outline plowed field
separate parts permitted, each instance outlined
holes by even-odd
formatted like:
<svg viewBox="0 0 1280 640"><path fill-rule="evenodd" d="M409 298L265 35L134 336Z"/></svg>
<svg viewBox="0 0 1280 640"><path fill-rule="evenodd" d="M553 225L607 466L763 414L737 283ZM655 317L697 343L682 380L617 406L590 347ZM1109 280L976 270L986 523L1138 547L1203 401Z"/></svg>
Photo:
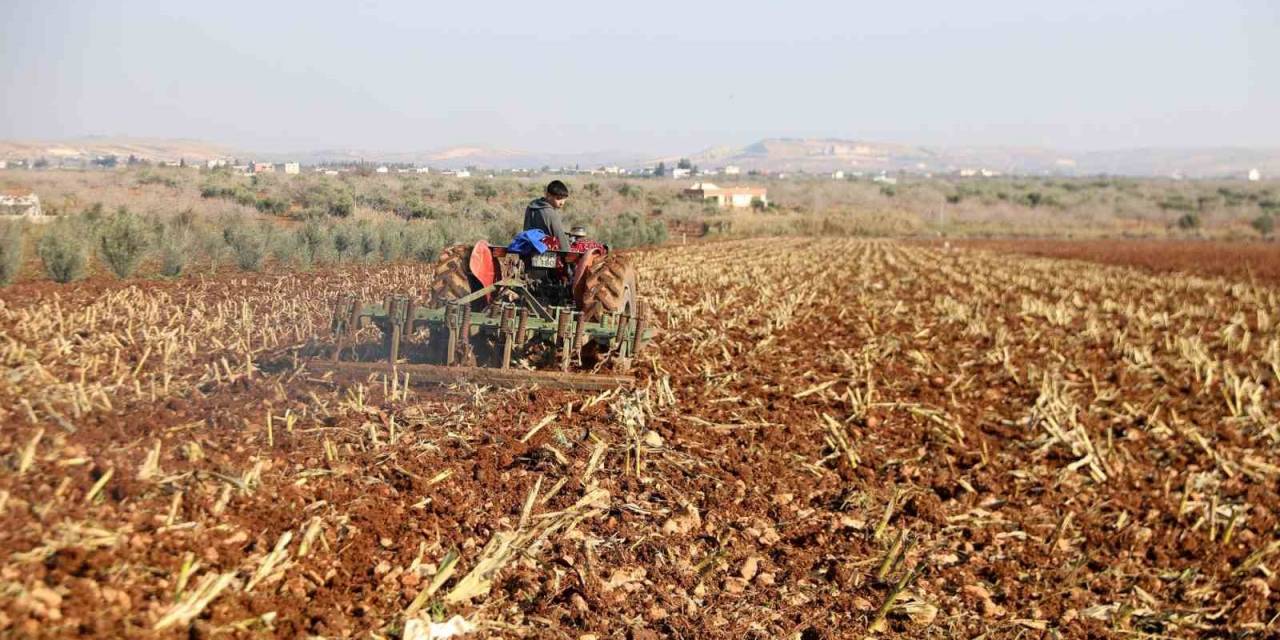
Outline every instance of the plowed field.
<svg viewBox="0 0 1280 640"><path fill-rule="evenodd" d="M1258 281L1274 286L1280 283L1280 242L1229 242L1198 240L1163 240L1115 239L1084 241L1053 239L1007 239L1003 240L958 240L956 244L968 248L979 248L1005 252L1015 252L1044 257L1081 260L1134 267L1152 273L1189 272L1207 276L1220 276L1246 282Z"/></svg>
<svg viewBox="0 0 1280 640"><path fill-rule="evenodd" d="M0 292L0 635L60 637L305 636L419 637L430 620L473 629L464 637L845 638L872 632L920 637L1268 636L1280 633L1280 411L1280 299L1269 285L1021 256L867 241L761 240L660 249L634 254L661 335L639 364L639 388L594 394L524 389L410 389L384 377L340 385L297 367L265 366L278 349L323 333L334 295L358 289L371 300L393 290L427 291L424 268L405 266L130 286Z"/></svg>

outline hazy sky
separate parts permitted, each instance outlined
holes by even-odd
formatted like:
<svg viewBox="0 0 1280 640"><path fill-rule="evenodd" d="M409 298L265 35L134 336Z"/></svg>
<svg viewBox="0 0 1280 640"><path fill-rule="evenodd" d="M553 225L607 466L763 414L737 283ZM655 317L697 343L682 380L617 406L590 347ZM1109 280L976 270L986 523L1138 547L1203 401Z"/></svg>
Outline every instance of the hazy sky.
<svg viewBox="0 0 1280 640"><path fill-rule="evenodd" d="M1280 4L1271 0L1176 2L1107 1L761 2L321 2L72 2L1 0L0 5L0 138L54 138L102 135L197 138L250 150L281 151L342 147L391 151L427 150L465 143L557 152L607 150L676 153L773 136L830 136L939 145L1022 145L1086 149L1149 146L1280 146Z"/></svg>

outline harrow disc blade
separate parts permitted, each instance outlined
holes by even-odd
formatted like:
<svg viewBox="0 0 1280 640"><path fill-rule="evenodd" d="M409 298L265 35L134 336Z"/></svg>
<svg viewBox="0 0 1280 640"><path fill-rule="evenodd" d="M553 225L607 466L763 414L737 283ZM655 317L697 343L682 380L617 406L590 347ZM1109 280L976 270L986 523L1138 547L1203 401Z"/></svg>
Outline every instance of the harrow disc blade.
<svg viewBox="0 0 1280 640"><path fill-rule="evenodd" d="M373 373L400 374L408 373L411 385L434 385L464 382L504 387L535 385L545 388L587 390L605 390L634 385L634 378L626 375L594 374L587 373L457 366L443 366L423 364L397 364L394 368L387 362L329 362L314 360L307 363L307 368L312 371L354 374L366 376Z"/></svg>

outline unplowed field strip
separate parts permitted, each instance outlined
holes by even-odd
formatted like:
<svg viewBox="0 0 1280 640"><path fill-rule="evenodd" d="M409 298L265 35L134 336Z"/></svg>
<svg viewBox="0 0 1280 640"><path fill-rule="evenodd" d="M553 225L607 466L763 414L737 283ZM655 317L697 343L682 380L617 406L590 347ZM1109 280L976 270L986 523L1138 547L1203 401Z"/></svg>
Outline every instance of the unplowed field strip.
<svg viewBox="0 0 1280 640"><path fill-rule="evenodd" d="M634 254L661 336L639 365L640 388L598 394L463 387L423 393L383 377L341 386L297 367L268 366L271 353L324 331L334 295L357 288L371 300L393 290L426 290L424 269L409 266L215 280L183 287L122 287L51 298L0 299L0 420L0 632L21 636L398 635L426 620L464 619L477 637L856 637L872 629L913 636L1080 637L1146 633L1176 636L1279 633L1280 485L1280 302L1276 290L1258 282L1144 273L1127 268L876 241L773 239L665 248Z"/></svg>
<svg viewBox="0 0 1280 640"><path fill-rule="evenodd" d="M1179 273L1209 277L1226 277L1244 281L1255 281L1275 286L1280 284L1280 244L1273 242L1241 242L1235 241L1110 239L1102 240L1016 239L1002 240L957 240L955 246L1025 254L1050 258L1079 260L1132 267L1152 273Z"/></svg>

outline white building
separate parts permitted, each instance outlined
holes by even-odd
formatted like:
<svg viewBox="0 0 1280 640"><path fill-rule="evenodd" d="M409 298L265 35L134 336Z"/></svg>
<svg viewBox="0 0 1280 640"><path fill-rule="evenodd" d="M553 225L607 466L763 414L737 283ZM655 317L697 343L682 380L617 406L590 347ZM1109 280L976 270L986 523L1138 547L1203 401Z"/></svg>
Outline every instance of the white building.
<svg viewBox="0 0 1280 640"><path fill-rule="evenodd" d="M723 168L723 174L727 176L736 176L741 174L741 169L737 166L730 165Z"/></svg>
<svg viewBox="0 0 1280 640"><path fill-rule="evenodd" d="M431 173L429 167L419 167L415 169L416 172L422 174L427 174Z"/></svg>
<svg viewBox="0 0 1280 640"><path fill-rule="evenodd" d="M386 166L380 166L376 168L375 172L379 174L386 174L390 171L389 170Z"/></svg>
<svg viewBox="0 0 1280 640"><path fill-rule="evenodd" d="M7 161L0 160L0 169L6 169L8 164Z"/></svg>
<svg viewBox="0 0 1280 640"><path fill-rule="evenodd" d="M1256 168L1252 168L1248 173L1248 181L1257 181L1261 180L1261 175L1260 171Z"/></svg>
<svg viewBox="0 0 1280 640"><path fill-rule="evenodd" d="M837 170L832 173L832 179L841 180L845 179L845 172L841 170Z"/></svg>
<svg viewBox="0 0 1280 640"><path fill-rule="evenodd" d="M300 163L296 162L285 162L284 165L284 173L287 174L295 175L300 173Z"/></svg>
<svg viewBox="0 0 1280 640"><path fill-rule="evenodd" d="M671 171L671 177L674 179L683 179L687 178L691 176L691 169L676 168Z"/></svg>
<svg viewBox="0 0 1280 640"><path fill-rule="evenodd" d="M897 178L888 176L883 172L872 179L874 182L886 184L891 185L897 184Z"/></svg>
<svg viewBox="0 0 1280 640"><path fill-rule="evenodd" d="M0 219L13 218L23 218L33 221L41 221L45 219L38 196L33 192L11 191L0 192Z"/></svg>
<svg viewBox="0 0 1280 640"><path fill-rule="evenodd" d="M752 206L754 202L758 201L764 206L768 206L767 189L747 186L727 187L720 187L711 183L703 182L694 184L684 191L684 196L704 201L713 200L720 207L746 208Z"/></svg>

